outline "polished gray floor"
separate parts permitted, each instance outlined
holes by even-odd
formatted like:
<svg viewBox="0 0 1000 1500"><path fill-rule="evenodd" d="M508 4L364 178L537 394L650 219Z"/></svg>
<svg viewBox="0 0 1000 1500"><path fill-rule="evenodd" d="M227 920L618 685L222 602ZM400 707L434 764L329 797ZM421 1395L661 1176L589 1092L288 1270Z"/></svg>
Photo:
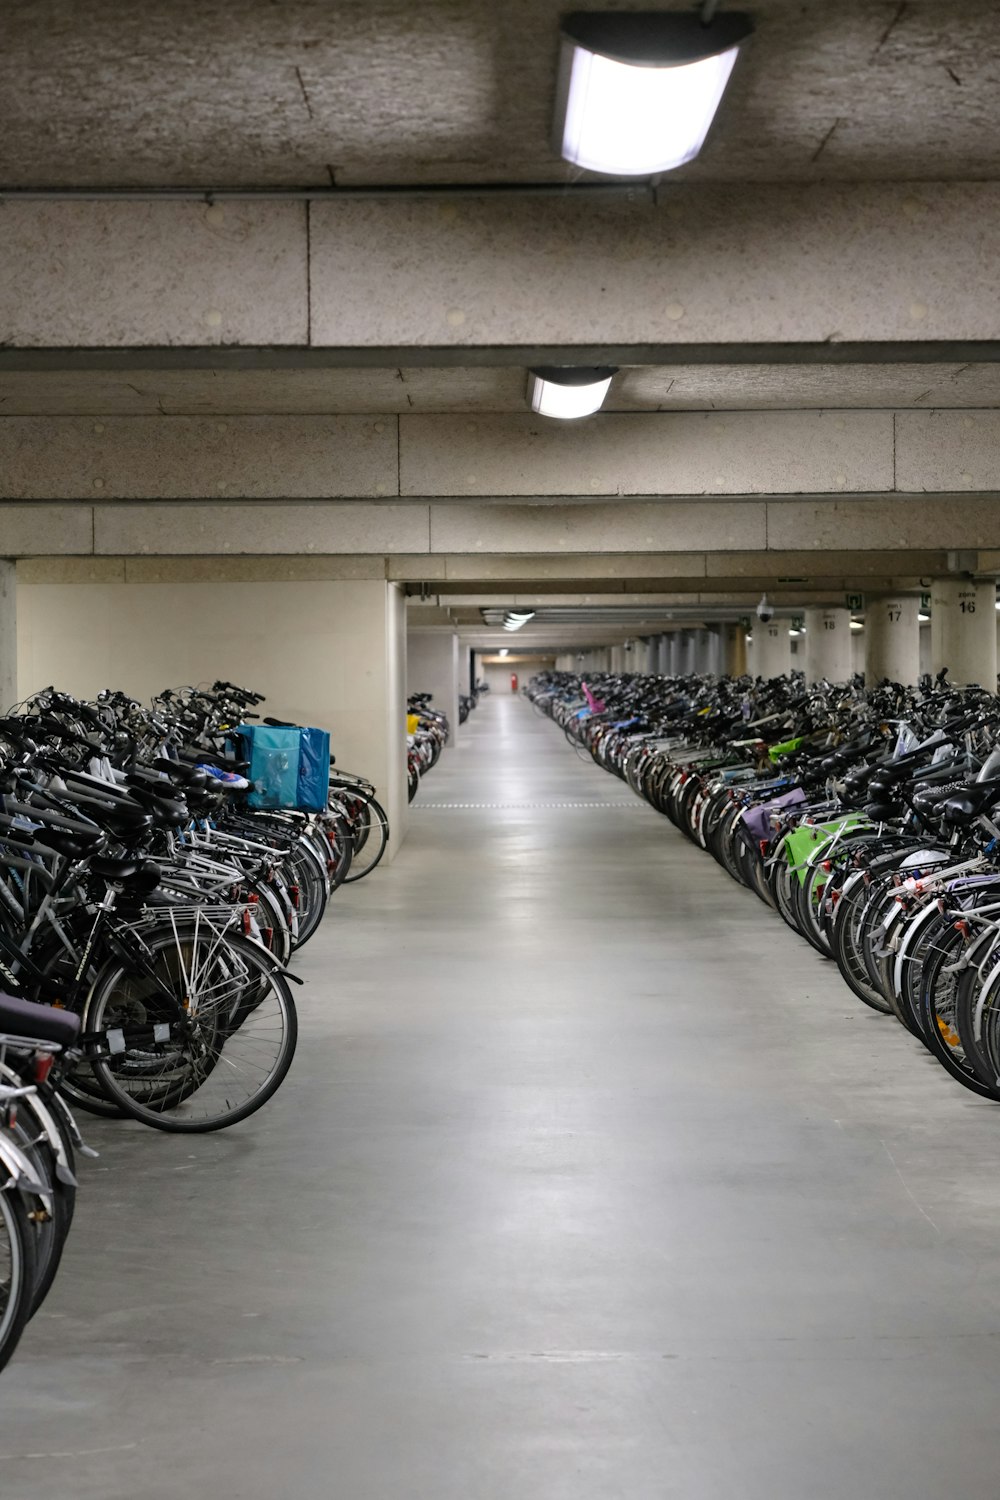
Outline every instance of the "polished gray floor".
<svg viewBox="0 0 1000 1500"><path fill-rule="evenodd" d="M301 957L303 1039L292 1077L266 1112L226 1135L185 1141L126 1126L93 1128L103 1159L87 1168L77 1226L57 1289L0 1385L0 1492L6 1500L331 1500L935 1500L1000 1490L997 1384L1000 1373L1000 1115L951 1084L893 1024L856 1005L835 972L618 783L585 762L521 700L493 698L477 712L460 746L423 785L407 845L385 873L339 895L323 932Z"/></svg>

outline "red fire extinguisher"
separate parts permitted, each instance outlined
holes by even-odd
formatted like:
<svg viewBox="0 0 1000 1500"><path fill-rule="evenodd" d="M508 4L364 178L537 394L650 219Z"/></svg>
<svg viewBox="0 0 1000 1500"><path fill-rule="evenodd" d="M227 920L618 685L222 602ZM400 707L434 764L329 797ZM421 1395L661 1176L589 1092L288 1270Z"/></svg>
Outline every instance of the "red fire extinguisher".
<svg viewBox="0 0 1000 1500"><path fill-rule="evenodd" d="M515 694L518 690L518 677L516 673L511 673L511 692Z"/></svg>

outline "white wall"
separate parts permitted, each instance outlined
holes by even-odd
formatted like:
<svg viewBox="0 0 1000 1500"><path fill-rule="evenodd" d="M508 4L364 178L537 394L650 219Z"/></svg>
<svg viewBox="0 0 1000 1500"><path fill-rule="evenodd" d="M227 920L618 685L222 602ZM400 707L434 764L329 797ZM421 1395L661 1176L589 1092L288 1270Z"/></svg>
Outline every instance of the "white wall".
<svg viewBox="0 0 1000 1500"><path fill-rule="evenodd" d="M338 767L370 776L385 801L392 831L389 854L398 850L406 825L405 728L406 639L405 602L400 587L377 581L20 584L18 588L18 692L21 697L51 684L82 697L92 697L104 687L120 689L145 702L164 687L228 680L268 696L261 712L329 729Z"/></svg>
<svg viewBox="0 0 1000 1500"><path fill-rule="evenodd" d="M509 666L498 663L491 663L482 667L481 674L489 684L491 693L510 693L510 678L512 673L516 673L518 677L519 689L524 686L538 673L554 669L555 665L555 657L525 661L514 661Z"/></svg>

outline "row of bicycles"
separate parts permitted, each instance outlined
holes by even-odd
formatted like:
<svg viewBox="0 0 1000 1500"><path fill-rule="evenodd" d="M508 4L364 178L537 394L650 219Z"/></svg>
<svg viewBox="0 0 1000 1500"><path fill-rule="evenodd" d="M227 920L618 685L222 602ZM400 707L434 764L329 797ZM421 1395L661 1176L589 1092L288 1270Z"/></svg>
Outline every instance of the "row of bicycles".
<svg viewBox="0 0 1000 1500"><path fill-rule="evenodd" d="M459 724L463 725L467 722L473 710L477 707L482 696L489 692L489 683L483 679L476 681L470 693L459 695Z"/></svg>
<svg viewBox="0 0 1000 1500"><path fill-rule="evenodd" d="M370 782L330 767L328 803L320 812L261 806L248 762L238 760L234 728L258 717L261 695L218 681L209 689L167 689L147 708L114 691L84 703L51 688L0 722L0 1369L53 1283L74 1212L77 1157L88 1154L74 1114L80 1110L173 1132L211 1132L247 1119L272 1097L288 1073L298 1039L290 960L315 933L337 886L368 874L384 853L389 827Z"/></svg>
<svg viewBox="0 0 1000 1500"><path fill-rule="evenodd" d="M450 731L449 719L442 711L432 708L433 695L427 692L410 695L407 705L407 718L408 742L407 755L408 801L412 803L424 776L436 766L447 743Z"/></svg>
<svg viewBox="0 0 1000 1500"><path fill-rule="evenodd" d="M408 728L407 770L408 774L408 800L412 802L422 779L437 763L449 739L450 729L448 718L442 711L432 708L433 694L424 692L411 695L407 702ZM483 695L489 691L488 682L478 681L471 693L459 695L459 725L465 724Z"/></svg>
<svg viewBox="0 0 1000 1500"><path fill-rule="evenodd" d="M866 689L863 680L806 687L799 676L771 680L602 676L584 682L570 674L551 673L535 678L526 691L537 710L559 725L575 749L624 781L836 966L859 1002L898 1020L958 1084L985 1099L1000 1103L1000 699L985 690L949 688L945 672L913 689L886 682Z"/></svg>

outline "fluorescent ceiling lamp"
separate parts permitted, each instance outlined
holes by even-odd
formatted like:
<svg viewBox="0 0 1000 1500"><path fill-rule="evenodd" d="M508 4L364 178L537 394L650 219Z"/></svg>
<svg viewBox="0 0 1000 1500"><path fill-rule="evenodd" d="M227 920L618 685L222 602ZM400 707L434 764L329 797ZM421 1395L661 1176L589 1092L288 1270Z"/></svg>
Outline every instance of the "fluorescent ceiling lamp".
<svg viewBox="0 0 1000 1500"><path fill-rule="evenodd" d="M591 171L622 176L647 176L677 168L699 154L724 93L740 47L753 31L751 16L741 12L722 13L705 25L697 13L647 12L575 12L563 20L555 121L555 147L565 160Z"/></svg>
<svg viewBox="0 0 1000 1500"><path fill-rule="evenodd" d="M529 621L535 617L535 611L522 612L508 611L504 614L503 628L508 631L517 631L524 627Z"/></svg>
<svg viewBox="0 0 1000 1500"><path fill-rule="evenodd" d="M926 622L930 621L931 617L929 613L921 611L922 612L918 612L918 622ZM996 608L1000 609L1000 604L998 604Z"/></svg>
<svg viewBox="0 0 1000 1500"><path fill-rule="evenodd" d="M550 417L561 419L576 419L592 414L601 408L617 367L544 367L529 372L529 396L532 411Z"/></svg>
<svg viewBox="0 0 1000 1500"><path fill-rule="evenodd" d="M851 619L850 624L850 629L853 631L861 631L864 627L862 622Z"/></svg>
<svg viewBox="0 0 1000 1500"><path fill-rule="evenodd" d="M509 648L503 647L505 648L499 648L499 654L502 658L509 654Z"/></svg>

